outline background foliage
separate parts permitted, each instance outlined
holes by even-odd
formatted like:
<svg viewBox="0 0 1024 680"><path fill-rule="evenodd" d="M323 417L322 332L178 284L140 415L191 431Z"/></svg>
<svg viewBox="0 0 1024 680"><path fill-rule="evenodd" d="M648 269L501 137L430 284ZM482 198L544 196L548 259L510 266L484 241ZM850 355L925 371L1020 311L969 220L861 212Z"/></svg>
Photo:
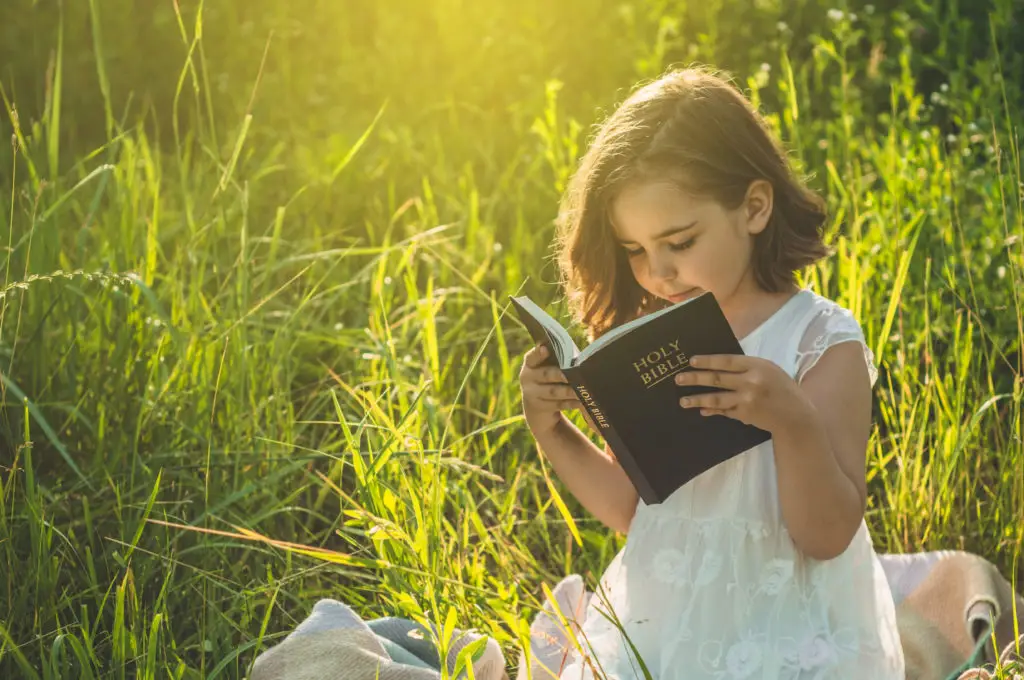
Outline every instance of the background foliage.
<svg viewBox="0 0 1024 680"><path fill-rule="evenodd" d="M1015 0L847 3L812 0L582 0L499 2L392 0L197 2L7 0L0 8L1 120L0 205L0 675L7 677L244 677L254 656L302 619L320 596L345 600L368 616L396 614L477 627L499 639L512 660L546 584L573 570L595 578L625 540L587 517L538 456L520 415L517 374L529 338L505 312L506 295L522 291L565 314L550 261L551 225L560 191L595 123L642 80L695 60L727 69L762 109L829 205L835 256L807 273L806 282L855 311L882 366L869 457L870 525L880 552L960 547L981 553L1020 579L1024 500L1021 412L1021 55L1014 51L1023 5Z"/></svg>

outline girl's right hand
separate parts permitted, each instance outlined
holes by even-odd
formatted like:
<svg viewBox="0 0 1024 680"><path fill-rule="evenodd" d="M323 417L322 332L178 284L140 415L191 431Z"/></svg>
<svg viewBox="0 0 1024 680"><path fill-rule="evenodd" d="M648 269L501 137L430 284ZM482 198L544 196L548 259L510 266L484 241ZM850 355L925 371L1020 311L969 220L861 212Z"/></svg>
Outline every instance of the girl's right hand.
<svg viewBox="0 0 1024 680"><path fill-rule="evenodd" d="M560 423L560 411L578 409L582 406L575 392L568 384L563 372L555 365L541 365L551 356L547 346L538 345L526 353L520 375L524 415L528 425L535 436L552 430Z"/></svg>

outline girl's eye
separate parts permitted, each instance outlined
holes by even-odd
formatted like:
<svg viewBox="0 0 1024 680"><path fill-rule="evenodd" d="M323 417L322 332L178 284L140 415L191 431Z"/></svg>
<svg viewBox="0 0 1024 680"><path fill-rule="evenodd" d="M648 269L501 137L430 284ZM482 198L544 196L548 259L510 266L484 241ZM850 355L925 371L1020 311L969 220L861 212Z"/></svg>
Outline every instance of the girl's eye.
<svg viewBox="0 0 1024 680"><path fill-rule="evenodd" d="M674 251L682 251L688 249L694 244L695 238L691 238L683 242L676 244L670 244L669 248ZM643 253L643 248L637 249L624 249L628 257L636 257Z"/></svg>

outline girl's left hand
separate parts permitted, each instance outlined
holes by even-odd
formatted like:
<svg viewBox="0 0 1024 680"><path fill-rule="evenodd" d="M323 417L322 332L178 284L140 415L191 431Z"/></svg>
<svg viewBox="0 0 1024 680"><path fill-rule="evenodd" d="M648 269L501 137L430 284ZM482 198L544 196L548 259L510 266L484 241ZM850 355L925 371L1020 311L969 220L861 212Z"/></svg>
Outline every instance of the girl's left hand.
<svg viewBox="0 0 1024 680"><path fill-rule="evenodd" d="M805 412L805 397L796 382L775 363L759 357L724 354L695 356L690 358L689 365L694 369L681 372L675 376L676 384L690 386L711 386L723 390L684 397L679 401L684 408L700 408L701 415L724 415L772 433L802 417Z"/></svg>

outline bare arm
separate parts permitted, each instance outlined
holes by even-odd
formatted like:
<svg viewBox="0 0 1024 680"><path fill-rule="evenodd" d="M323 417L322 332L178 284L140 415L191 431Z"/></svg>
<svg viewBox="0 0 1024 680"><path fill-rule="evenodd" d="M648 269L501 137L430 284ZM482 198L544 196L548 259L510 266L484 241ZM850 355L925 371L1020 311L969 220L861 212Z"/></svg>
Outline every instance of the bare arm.
<svg viewBox="0 0 1024 680"><path fill-rule="evenodd" d="M546 346L537 346L526 353L520 374L525 418L542 454L551 462L556 474L587 510L610 528L624 533L628 530L638 502L638 496L632 484L607 447L602 451L566 417L562 411L580 409L592 430L595 426L561 370L555 366L547 365L548 353Z"/></svg>
<svg viewBox="0 0 1024 680"><path fill-rule="evenodd" d="M639 498L634 486L607 447L603 451L562 414L556 426L535 436L542 453L551 463L557 475L573 495L594 516L611 529L624 533L628 532Z"/></svg>
<svg viewBox="0 0 1024 680"><path fill-rule="evenodd" d="M828 560L844 552L861 524L866 506L866 450L870 432L871 407L870 384L860 348L854 343L842 343L828 349L800 385L804 397L799 415L773 435L781 510L790 535L803 552L817 559Z"/></svg>

